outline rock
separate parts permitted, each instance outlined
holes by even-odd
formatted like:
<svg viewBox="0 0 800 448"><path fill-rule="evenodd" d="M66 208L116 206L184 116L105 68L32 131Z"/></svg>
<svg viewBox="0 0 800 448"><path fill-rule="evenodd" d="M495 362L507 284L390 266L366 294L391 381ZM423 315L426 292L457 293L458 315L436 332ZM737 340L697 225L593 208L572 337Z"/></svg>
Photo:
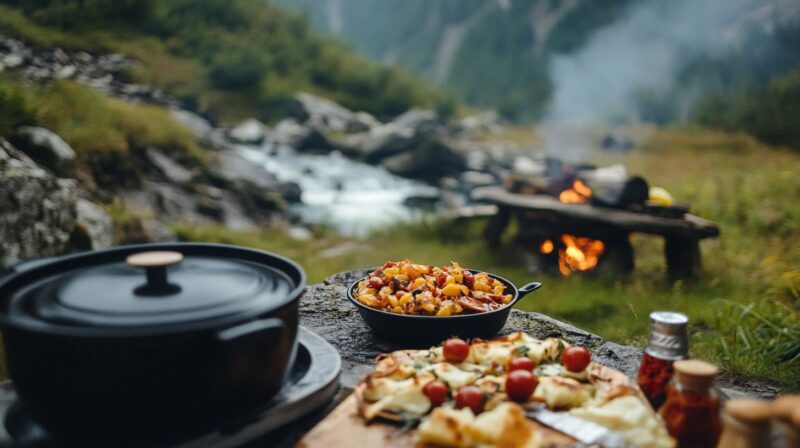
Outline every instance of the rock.
<svg viewBox="0 0 800 448"><path fill-rule="evenodd" d="M277 185L278 190L285 201L291 203L297 203L301 202L302 198L302 192L301 188L299 184L295 182L282 182Z"/></svg>
<svg viewBox="0 0 800 448"><path fill-rule="evenodd" d="M228 133L228 138L232 141L236 143L254 145L258 145L262 143L266 135L265 127L261 122L251 117L230 130Z"/></svg>
<svg viewBox="0 0 800 448"><path fill-rule="evenodd" d="M384 159L381 163L387 170L397 175L408 178L424 180L431 183L436 183L440 178L461 173L466 167L466 161L463 155L442 140L434 140L422 144L411 150Z"/></svg>
<svg viewBox="0 0 800 448"><path fill-rule="evenodd" d="M354 133L359 132L365 132L380 123L367 112L360 112L356 113L332 101L306 93L300 92L295 96L293 105L290 113L302 123L313 125L325 133L332 132Z"/></svg>
<svg viewBox="0 0 800 448"><path fill-rule="evenodd" d="M313 239L313 233L308 229L304 227L296 226L291 226L287 231L287 235L291 238L298 241L309 241Z"/></svg>
<svg viewBox="0 0 800 448"><path fill-rule="evenodd" d="M454 132L469 136L479 131L496 132L500 130L500 119L499 115L496 111L490 110L466 117L458 121L453 128Z"/></svg>
<svg viewBox="0 0 800 448"><path fill-rule="evenodd" d="M177 241L177 238L170 228L161 222L153 219L143 219L141 222L141 226L148 237L148 241L157 243L166 242L173 242Z"/></svg>
<svg viewBox="0 0 800 448"><path fill-rule="evenodd" d="M293 119L284 119L277 123L268 137L271 142L280 145L284 145L295 148L298 142L302 140L308 134L308 129Z"/></svg>
<svg viewBox="0 0 800 448"><path fill-rule="evenodd" d="M76 72L76 67L72 65L68 65L60 68L55 74L55 79L64 79L71 78Z"/></svg>
<svg viewBox="0 0 800 448"><path fill-rule="evenodd" d="M213 129L210 123L206 119L199 115L192 112L181 109L171 109L170 113L172 117L186 127L197 137L202 139L207 138Z"/></svg>
<svg viewBox="0 0 800 448"><path fill-rule="evenodd" d="M8 68L16 68L24 63L24 58L21 54L11 53L5 56L2 61L3 65Z"/></svg>
<svg viewBox="0 0 800 448"><path fill-rule="evenodd" d="M346 136L335 144L346 154L369 163L377 163L388 157L408 151L435 138L436 132L439 125L435 112L418 109L412 109L401 115L391 122L373 128L368 132L350 135Z"/></svg>
<svg viewBox="0 0 800 448"><path fill-rule="evenodd" d="M497 182L494 176L488 173L476 171L466 171L461 174L461 181L464 186L468 188L473 188L482 186L493 185L497 183Z"/></svg>
<svg viewBox="0 0 800 448"><path fill-rule="evenodd" d="M25 259L62 254L66 249L76 222L76 209L75 204L77 197L76 185L73 181L58 178L39 166L23 153L19 151L8 142L0 137L0 269Z"/></svg>
<svg viewBox="0 0 800 448"><path fill-rule="evenodd" d="M30 157L37 163L49 169L59 177L71 177L74 173L76 153L61 137L49 130L39 127L26 126L17 129L11 137L11 142Z"/></svg>
<svg viewBox="0 0 800 448"><path fill-rule="evenodd" d="M152 165L169 181L177 184L181 184L190 181L193 177L193 173L188 169L177 163L160 151L154 148L147 148L145 154Z"/></svg>
<svg viewBox="0 0 800 448"><path fill-rule="evenodd" d="M79 198L76 203L77 224L73 238L74 242L76 233L81 239L85 238L85 243L80 245L82 250L96 250L108 248L112 246L113 232L113 224L111 218L103 208L83 198Z"/></svg>

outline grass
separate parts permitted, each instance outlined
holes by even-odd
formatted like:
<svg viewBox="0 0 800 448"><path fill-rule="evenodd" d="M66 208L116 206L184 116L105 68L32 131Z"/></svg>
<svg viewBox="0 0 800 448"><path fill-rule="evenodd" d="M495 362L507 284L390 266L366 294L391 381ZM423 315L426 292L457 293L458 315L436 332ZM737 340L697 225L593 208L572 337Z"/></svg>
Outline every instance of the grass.
<svg viewBox="0 0 800 448"><path fill-rule="evenodd" d="M297 260L306 268L313 283L335 272L376 265L388 259L407 258L440 265L454 259L467 266L498 273L520 284L535 278L545 282L545 288L518 304L520 308L544 313L596 333L615 342L644 346L648 332L648 314L653 310L670 309L686 312L690 319L691 355L718 363L731 373L774 380L788 390L800 390L800 250L800 165L800 156L796 152L768 147L747 136L726 134L707 130L677 129L652 131L649 140L631 154L610 156L601 153L592 157L605 163L624 161L632 172L644 175L653 184L665 187L678 199L691 201L693 212L720 224L722 237L702 242L705 274L699 281L667 283L662 242L658 237L634 235L637 269L628 279L605 279L574 275L569 277L530 275L511 251L489 252L481 242L479 223L458 227L439 222L404 225L378 232L363 240L350 240L322 231L310 242L293 241L278 230L242 234L219 228L197 228L184 224L176 227L183 239L234 243L276 251ZM327 249L340 248L338 255Z"/></svg>
<svg viewBox="0 0 800 448"><path fill-rule="evenodd" d="M148 147L158 148L189 166L203 166L206 162L207 153L199 145L190 131L174 120L166 109L150 105L134 105L108 97L76 83L68 81L58 81L43 87L24 83L0 75L0 124L22 116L18 110L23 109L27 118L23 124L37 124L55 132L71 145L76 152L80 167L90 173L95 183L101 188L114 188L119 186L135 184L139 176L139 155ZM0 125L0 134L7 128L14 127Z"/></svg>

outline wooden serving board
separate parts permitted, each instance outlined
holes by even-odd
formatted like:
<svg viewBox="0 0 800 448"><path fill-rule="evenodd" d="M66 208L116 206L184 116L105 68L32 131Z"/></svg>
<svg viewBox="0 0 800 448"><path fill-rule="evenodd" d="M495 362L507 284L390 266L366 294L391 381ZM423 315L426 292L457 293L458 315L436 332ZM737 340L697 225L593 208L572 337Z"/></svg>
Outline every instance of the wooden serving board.
<svg viewBox="0 0 800 448"><path fill-rule="evenodd" d="M301 439L295 447L302 448L350 448L368 446L395 448L426 447L426 445L417 442L414 429L398 435L398 425L382 421L375 421L368 424L358 415L356 395L352 394ZM617 386L626 386L635 388L644 401L644 397L635 382L619 371L596 364L592 364L590 372L598 378L595 383L598 394L602 394ZM541 431L543 447L561 447L573 444L577 440L533 421L534 431Z"/></svg>

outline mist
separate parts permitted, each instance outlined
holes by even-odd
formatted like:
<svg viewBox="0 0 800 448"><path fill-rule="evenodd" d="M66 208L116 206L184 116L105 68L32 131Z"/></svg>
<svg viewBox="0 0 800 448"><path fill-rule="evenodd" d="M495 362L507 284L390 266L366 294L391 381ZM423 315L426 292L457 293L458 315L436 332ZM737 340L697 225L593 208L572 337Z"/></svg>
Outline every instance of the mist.
<svg viewBox="0 0 800 448"><path fill-rule="evenodd" d="M709 93L705 85L677 85L680 73L691 63L701 57L713 58L722 56L738 47L749 44L748 35L751 29L768 34L773 30L783 10L797 10L790 2L746 0L676 0L667 2L636 2L615 22L595 32L584 46L572 54L553 56L549 62L549 73L553 88L550 106L542 122L546 148L549 154L577 156L582 143L573 135L569 142L563 129L581 125L618 125L635 124L642 121L641 94L667 95L680 112L678 119L685 119L701 98Z"/></svg>

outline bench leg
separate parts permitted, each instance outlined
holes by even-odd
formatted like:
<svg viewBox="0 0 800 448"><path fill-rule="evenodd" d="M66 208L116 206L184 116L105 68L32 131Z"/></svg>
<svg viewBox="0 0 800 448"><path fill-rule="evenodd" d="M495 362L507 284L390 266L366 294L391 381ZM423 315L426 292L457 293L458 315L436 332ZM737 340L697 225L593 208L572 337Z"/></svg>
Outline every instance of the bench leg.
<svg viewBox="0 0 800 448"><path fill-rule="evenodd" d="M665 236L665 253L668 271L668 277L670 281L696 278L700 275L701 269L701 258L699 244L699 240L691 238L672 236Z"/></svg>
<svg viewBox="0 0 800 448"><path fill-rule="evenodd" d="M484 237L489 248L493 250L499 248L501 242L502 234L509 222L511 217L511 212L509 208L505 207L498 207L498 211L497 214L489 218L486 226L484 230Z"/></svg>

